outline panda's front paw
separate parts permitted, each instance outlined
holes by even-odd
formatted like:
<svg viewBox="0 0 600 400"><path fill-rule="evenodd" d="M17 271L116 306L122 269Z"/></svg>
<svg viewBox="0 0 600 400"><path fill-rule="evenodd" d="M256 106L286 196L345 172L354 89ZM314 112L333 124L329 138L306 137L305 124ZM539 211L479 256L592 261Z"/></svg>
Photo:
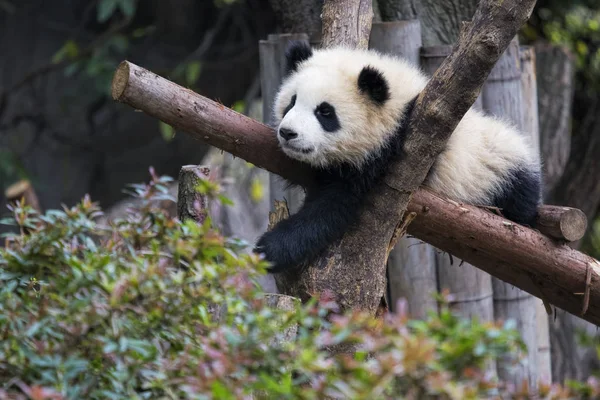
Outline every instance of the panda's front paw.
<svg viewBox="0 0 600 400"><path fill-rule="evenodd" d="M259 240L253 250L256 253L263 254L265 259L270 262L271 266L268 268L268 272L273 273L278 273L293 268L294 264L290 256L288 249L286 249L281 234L278 234L273 231L265 233Z"/></svg>

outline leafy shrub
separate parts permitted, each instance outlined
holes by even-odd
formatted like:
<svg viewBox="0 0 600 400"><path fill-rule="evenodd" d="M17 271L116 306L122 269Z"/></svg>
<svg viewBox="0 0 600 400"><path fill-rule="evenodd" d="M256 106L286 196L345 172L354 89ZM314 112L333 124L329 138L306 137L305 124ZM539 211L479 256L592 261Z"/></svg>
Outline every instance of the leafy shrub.
<svg viewBox="0 0 600 400"><path fill-rule="evenodd" d="M471 399L521 393L526 397L527 387L509 390L485 375L485 366L501 355L518 354L524 347L511 325L465 321L453 316L442 300L440 315L432 315L425 321L411 321L403 311L378 320L359 312L341 315L326 293L318 300L286 310L266 306L267 298L255 282L266 266L256 256L243 253L243 243L221 236L208 222L201 226L191 222L180 223L155 205L166 198L168 178L154 176L148 185L133 185L134 195L145 201L124 218L103 227L96 222L101 209L86 197L75 207L38 214L21 204L11 207L12 217L4 222L15 224L19 232L7 236L0 258L0 398L64 399L147 398L235 399L257 397L284 399L319 399L328 396L358 399L413 398ZM570 392L557 386L542 388L544 398L567 398ZM326 351L338 345L354 345L358 350L352 355ZM214 197L219 186L205 181L198 189ZM576 392L598 395L598 384L578 387ZM291 332L297 334L282 338L282 333Z"/></svg>

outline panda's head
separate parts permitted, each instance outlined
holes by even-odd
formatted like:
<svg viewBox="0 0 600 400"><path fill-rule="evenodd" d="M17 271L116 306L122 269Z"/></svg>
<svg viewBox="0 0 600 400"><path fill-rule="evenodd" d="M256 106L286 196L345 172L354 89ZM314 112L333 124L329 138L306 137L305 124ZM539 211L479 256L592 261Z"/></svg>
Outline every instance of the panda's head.
<svg viewBox="0 0 600 400"><path fill-rule="evenodd" d="M296 42L289 47L286 56L290 73L282 85L276 97L274 110L277 124L277 136L282 149L288 156L318 167L324 167L347 162L360 167L368 157L376 155L395 131L404 106L420 91L424 81L419 71L396 59L389 58L374 52L336 48L313 51L306 43ZM394 78L403 72L410 72L406 78L409 86L392 92L387 74L394 79L393 84L403 84Z"/></svg>

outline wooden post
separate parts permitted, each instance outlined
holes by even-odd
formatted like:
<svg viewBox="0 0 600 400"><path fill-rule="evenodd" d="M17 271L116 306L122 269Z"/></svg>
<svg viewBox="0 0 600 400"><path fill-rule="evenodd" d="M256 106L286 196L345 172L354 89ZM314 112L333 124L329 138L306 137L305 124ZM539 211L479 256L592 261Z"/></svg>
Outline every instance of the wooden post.
<svg viewBox="0 0 600 400"><path fill-rule="evenodd" d="M427 74L432 75L437 69L441 64L446 57L451 53L452 49L452 45L439 45L435 46L421 47L420 57L420 61L422 68ZM482 108L482 97L480 93L472 107L479 110L483 109Z"/></svg>
<svg viewBox="0 0 600 400"><path fill-rule="evenodd" d="M39 213L43 212L42 211L37 196L33 187L28 180L21 180L9 186L5 191L5 196L8 203L13 203L22 199L24 200L25 204L31 207Z"/></svg>
<svg viewBox="0 0 600 400"><path fill-rule="evenodd" d="M269 34L267 40L260 40L259 45L261 87L263 106L263 122L275 129L273 107L276 94L285 76L286 71L285 52L288 44L294 40L301 40L308 41L308 35L303 33L297 34ZM282 178L274 174L270 174L269 179L269 198L271 206L273 205L275 200L281 200L285 199L291 212L294 213L301 207L304 197L304 193L302 189L298 187L286 189L286 184Z"/></svg>
<svg viewBox="0 0 600 400"><path fill-rule="evenodd" d="M192 165L188 165L181 168L178 179L178 189L177 210L178 218L183 222L188 219L191 219L202 225L207 217L208 201L206 196L199 193L196 187L203 178L208 178L210 171L209 167Z"/></svg>
<svg viewBox="0 0 600 400"><path fill-rule="evenodd" d="M544 198L547 199L563 174L570 154L571 146L571 114L575 81L575 70L573 56L562 47L546 44L535 45L538 98L541 153L544 161L542 167L544 182Z"/></svg>
<svg viewBox="0 0 600 400"><path fill-rule="evenodd" d="M520 385L524 379L535 388L538 379L537 356L538 347L537 340L537 334L536 299L529 294L494 277L492 281L494 297L494 317L498 320L506 320L511 319L515 321L519 332L526 345L528 350L526 359L527 363L516 366L509 365L505 360L499 359L497 364L499 378ZM525 113L521 75L519 45L517 39L514 39L491 72L482 92L484 110L490 114L508 119L520 129L524 129ZM533 136L535 132L528 133L529 137Z"/></svg>
<svg viewBox="0 0 600 400"><path fill-rule="evenodd" d="M531 134L532 140L539 154L540 150L540 127L539 120L535 49L524 45L520 50L522 96L524 105L523 114L523 131ZM546 235L550 230L554 238L563 238L570 241L580 239L583 235L587 226L587 220L583 211L561 207L549 207L539 213L537 223L547 229L543 229ZM552 379L549 328L548 315L545 304L538 299L534 299L536 320L536 334L537 348L531 348L529 352L536 352L529 359L533 359L537 369L537 380L546 383L550 383Z"/></svg>
<svg viewBox="0 0 600 400"><path fill-rule="evenodd" d="M451 301L451 309L460 315L468 318L476 317L484 321L493 321L493 309L491 275L446 253L436 251L435 259L439 290L448 289L452 296ZM441 64L444 59L450 54L452 47L447 44L423 48L421 53L423 70L429 74L433 74ZM482 100L480 94L472 107L481 109Z"/></svg>
<svg viewBox="0 0 600 400"><path fill-rule="evenodd" d="M437 310L437 304L433 295L437 292L437 283L434 250L431 246L417 239L405 236L399 239L395 247L390 253L387 266L389 306L393 311L398 300L404 298L407 302L409 314L415 318L424 318L430 310ZM386 53L404 57L417 66L420 62L421 30L419 19L412 20L383 22L373 23L370 41L370 48Z"/></svg>

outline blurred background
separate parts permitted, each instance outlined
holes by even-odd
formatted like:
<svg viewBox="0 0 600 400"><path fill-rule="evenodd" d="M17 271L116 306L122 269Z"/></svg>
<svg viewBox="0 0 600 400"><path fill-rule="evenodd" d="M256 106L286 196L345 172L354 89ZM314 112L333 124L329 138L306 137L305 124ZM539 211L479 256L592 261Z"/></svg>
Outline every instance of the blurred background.
<svg viewBox="0 0 600 400"><path fill-rule="evenodd" d="M307 32L312 42L319 42L321 0L145 0L0 0L0 197L3 209L17 182L30 182L42 211L76 203L87 193L109 212L118 213L126 184L148 180L151 165L157 173L176 177L182 164L210 164L213 175L221 181L236 207L216 210L226 234L233 234L251 240L266 228L269 205L269 177L263 171L202 144L146 115L111 101L110 90L112 75L119 62L125 59L262 121L261 89L258 42L274 32ZM544 164L545 202L581 208L588 216L590 229L583 242L575 244L598 259L600 255L600 57L600 5L596 0L580 1L543 0L538 2L532 18L520 35L521 44L535 45L541 152ZM374 4L375 21L414 17L417 13L422 22L423 45L452 44L456 39L456 19L464 20L474 12L477 1L380 0ZM584 379L600 367L593 348L579 348L578 333L589 328L574 320L559 320L553 331L553 377L560 380L566 377Z"/></svg>

